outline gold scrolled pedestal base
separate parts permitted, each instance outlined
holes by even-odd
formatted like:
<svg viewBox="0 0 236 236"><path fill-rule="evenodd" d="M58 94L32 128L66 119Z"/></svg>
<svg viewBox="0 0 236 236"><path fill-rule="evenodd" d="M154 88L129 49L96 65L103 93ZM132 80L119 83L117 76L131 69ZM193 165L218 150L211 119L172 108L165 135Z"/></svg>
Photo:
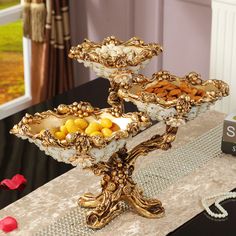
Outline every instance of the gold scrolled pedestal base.
<svg viewBox="0 0 236 236"><path fill-rule="evenodd" d="M118 215L121 213L120 201L124 201L130 205L139 215L149 218L157 218L162 217L165 212L161 202L156 199L148 199L143 196L142 191L138 190L137 184L133 181L132 176L134 169L134 164L138 156L145 155L152 150L161 149L166 150L170 148L171 144L174 140L177 132L177 128L167 126L166 133L162 135L154 135L151 139L140 144L128 153L126 148L121 149L112 155L108 162L101 162L92 166L89 169L93 171L95 175L103 176L101 183L102 191L99 195L96 196L91 193L87 193L79 199L78 203L81 207L94 208L87 216L87 224L90 228L97 229L102 228Z"/></svg>

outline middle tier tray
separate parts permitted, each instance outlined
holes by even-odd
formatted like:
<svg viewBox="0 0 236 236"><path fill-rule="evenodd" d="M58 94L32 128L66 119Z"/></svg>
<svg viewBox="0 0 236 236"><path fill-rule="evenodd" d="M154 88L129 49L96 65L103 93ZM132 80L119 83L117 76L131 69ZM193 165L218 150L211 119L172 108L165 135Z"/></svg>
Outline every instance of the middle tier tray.
<svg viewBox="0 0 236 236"><path fill-rule="evenodd" d="M202 80L199 74L192 72L183 77L178 77L166 71L160 71L153 74L151 79L148 78L141 74L134 74L130 71L122 71L112 75L114 80L122 80L126 81L126 76L130 82L121 84L117 93L120 98L128 102L132 102L137 106L138 110L143 112L149 116L152 120L165 121L167 125L177 127L183 124L187 121L196 118L200 113L204 112L219 99L229 95L229 86L224 82L220 80Z"/></svg>

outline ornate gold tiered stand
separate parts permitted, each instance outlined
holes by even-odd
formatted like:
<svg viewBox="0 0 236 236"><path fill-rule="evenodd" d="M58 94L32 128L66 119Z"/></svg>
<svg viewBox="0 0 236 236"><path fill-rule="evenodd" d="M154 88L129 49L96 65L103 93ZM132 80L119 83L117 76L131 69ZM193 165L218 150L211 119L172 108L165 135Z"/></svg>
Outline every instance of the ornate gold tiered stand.
<svg viewBox="0 0 236 236"><path fill-rule="evenodd" d="M101 184L102 192L97 195L86 193L79 199L78 204L83 207L92 208L86 219L88 226L95 229L102 228L121 212L121 201L128 203L139 215L149 218L159 218L165 213L160 201L156 199L148 199L143 196L142 192L132 178L135 162L137 158L157 149L167 150L171 147L171 143L175 140L176 134L180 125L196 116L210 105L220 98L228 95L228 87L224 82L214 80L202 81L196 73L191 73L182 79L162 71L154 74L151 80L137 72L149 62L152 57L158 55L163 49L157 44L146 44L138 38L133 38L125 42L119 40L114 37L108 37L99 44L86 40L80 45L71 49L69 56L76 59L94 70L97 75L109 79L111 85L108 103L113 107L101 110L93 107L89 104L83 102L70 105L61 105L53 111L49 111L32 115L27 114L20 123L14 126L10 132L22 138L27 138L37 145L49 155L58 160L75 165L82 163L83 168L92 170L95 175L102 176ZM58 140L53 137L48 130L53 124L62 122L67 117L86 117L93 116L98 117L105 114L112 118L129 119L129 124L110 139L102 139L98 137L91 137L76 132L71 140ZM184 94L174 101L163 102L160 98L145 91L149 84L160 81L164 79L174 83L178 83L183 80L194 86L199 86L206 91L206 96L197 102L191 100L189 96ZM150 139L141 143L128 152L126 148L126 140L151 125L150 118L166 122L166 132L162 135L155 135ZM124 100L136 104L143 113L129 113L125 114L123 104ZM96 153L107 148L113 142L115 148L112 155L98 158ZM43 133L39 132L42 127L46 129Z"/></svg>

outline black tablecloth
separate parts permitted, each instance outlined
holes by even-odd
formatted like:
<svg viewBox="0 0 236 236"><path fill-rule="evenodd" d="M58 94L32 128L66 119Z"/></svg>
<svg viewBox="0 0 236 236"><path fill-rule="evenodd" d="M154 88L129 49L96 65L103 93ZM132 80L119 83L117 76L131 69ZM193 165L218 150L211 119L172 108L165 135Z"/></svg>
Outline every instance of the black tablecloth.
<svg viewBox="0 0 236 236"><path fill-rule="evenodd" d="M215 219L211 217L204 211L199 214L187 222L171 233L168 234L168 236L235 236L236 234L236 199L230 199L232 200L227 200L221 203L225 210L226 209L228 213L228 217L227 217L223 219ZM218 213L216 207L212 206L210 207L212 211ZM232 190L236 192L236 189ZM188 207L191 208L191 206Z"/></svg>

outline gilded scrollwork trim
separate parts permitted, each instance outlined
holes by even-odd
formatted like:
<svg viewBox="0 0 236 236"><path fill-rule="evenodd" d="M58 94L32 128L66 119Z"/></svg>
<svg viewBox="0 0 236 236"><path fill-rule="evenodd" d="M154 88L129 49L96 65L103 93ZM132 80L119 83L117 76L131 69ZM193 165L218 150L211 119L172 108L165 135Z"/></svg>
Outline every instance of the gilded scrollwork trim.
<svg viewBox="0 0 236 236"><path fill-rule="evenodd" d="M32 133L31 129L31 125L39 124L42 120L46 119L51 116L58 118L74 117L78 117L82 118L86 117L91 116L99 117L102 113L106 113L110 114L115 117L117 117L115 113L113 108L109 108L101 109L92 107L90 103L84 102L75 103L68 105L62 104L53 110L49 110L41 113L35 113L34 115L26 114L18 124L14 125L10 133L21 136L29 137L33 140L40 140L44 146L54 146L61 147L65 148L76 147L77 151L85 154L93 147L99 148L103 148L113 140L124 139L137 134L139 130L147 127L151 125L149 118L144 114L140 112L122 114L118 117L129 118L132 120L128 125L126 130L120 130L115 132L113 136L106 138L95 136L91 137L84 133L76 132L70 142L66 140L59 140L47 129L41 132L36 134Z"/></svg>
<svg viewBox="0 0 236 236"><path fill-rule="evenodd" d="M74 59L91 62L95 62L111 68L122 68L130 66L136 66L148 59L150 59L154 56L158 55L162 52L162 48L159 44L155 43L150 43L146 44L144 41L139 38L135 37L132 38L127 41L120 40L113 36L105 38L101 43L96 43L87 39L81 44L71 48L69 55L69 57ZM107 51L111 51L111 47L106 50L99 50L110 45L113 48L117 46L123 46L124 50L114 55L115 56L106 53ZM133 53L133 57L129 59L128 53L129 48Z"/></svg>

